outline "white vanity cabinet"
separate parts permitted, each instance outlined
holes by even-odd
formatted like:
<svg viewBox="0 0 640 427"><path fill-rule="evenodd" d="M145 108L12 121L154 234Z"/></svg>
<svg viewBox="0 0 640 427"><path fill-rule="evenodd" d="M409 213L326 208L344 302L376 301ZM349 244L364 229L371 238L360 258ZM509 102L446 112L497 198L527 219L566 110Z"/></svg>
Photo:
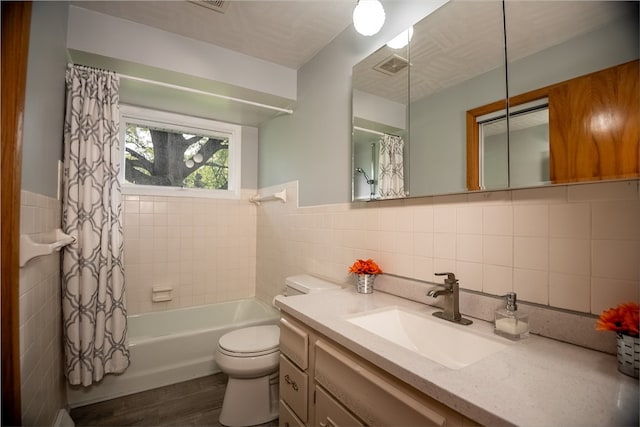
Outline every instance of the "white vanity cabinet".
<svg viewBox="0 0 640 427"><path fill-rule="evenodd" d="M309 333L298 323L283 316L280 320L280 352L279 383L280 411L279 426L304 426L308 424L309 394L309 375L306 371L309 365Z"/></svg>
<svg viewBox="0 0 640 427"><path fill-rule="evenodd" d="M382 426L440 426L477 425L464 416L399 380L350 351L283 313L281 324L280 405L280 426L306 425L320 427L359 426L371 425Z"/></svg>

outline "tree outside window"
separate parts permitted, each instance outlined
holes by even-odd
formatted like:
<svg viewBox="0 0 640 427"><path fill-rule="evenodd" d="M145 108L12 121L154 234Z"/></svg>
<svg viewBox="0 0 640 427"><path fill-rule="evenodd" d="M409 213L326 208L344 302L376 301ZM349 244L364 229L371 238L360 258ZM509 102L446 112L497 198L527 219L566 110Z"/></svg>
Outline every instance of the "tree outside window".
<svg viewBox="0 0 640 427"><path fill-rule="evenodd" d="M229 178L229 137L189 134L127 122L125 132L125 181L133 184L157 186L228 190Z"/></svg>

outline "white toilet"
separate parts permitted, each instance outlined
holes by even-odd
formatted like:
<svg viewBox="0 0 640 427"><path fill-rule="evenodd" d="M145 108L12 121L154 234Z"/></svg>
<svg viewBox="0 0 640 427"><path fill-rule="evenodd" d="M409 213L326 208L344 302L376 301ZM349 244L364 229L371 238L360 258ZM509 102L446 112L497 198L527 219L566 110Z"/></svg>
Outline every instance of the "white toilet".
<svg viewBox="0 0 640 427"><path fill-rule="evenodd" d="M219 368L229 376L219 421L223 426L238 427L251 426L268 422L278 418L278 388L279 346L279 328L275 324L237 329L222 336L219 340L215 356L215 360ZM286 278L285 295L289 296L340 288L340 286L309 275L299 275Z"/></svg>

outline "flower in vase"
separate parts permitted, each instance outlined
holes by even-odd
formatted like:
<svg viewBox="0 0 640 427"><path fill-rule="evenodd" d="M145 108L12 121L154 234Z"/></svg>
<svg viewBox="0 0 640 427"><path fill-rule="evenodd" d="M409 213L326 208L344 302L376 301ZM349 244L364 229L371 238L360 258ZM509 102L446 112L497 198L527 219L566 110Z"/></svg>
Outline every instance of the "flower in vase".
<svg viewBox="0 0 640 427"><path fill-rule="evenodd" d="M595 328L600 331L613 331L619 334L627 335L633 337L639 337L639 305L634 302L619 304L617 307L606 310L600 315Z"/></svg>
<svg viewBox="0 0 640 427"><path fill-rule="evenodd" d="M375 275L383 273L379 266L371 259L363 260L359 259L349 268L349 272L356 274L368 274Z"/></svg>

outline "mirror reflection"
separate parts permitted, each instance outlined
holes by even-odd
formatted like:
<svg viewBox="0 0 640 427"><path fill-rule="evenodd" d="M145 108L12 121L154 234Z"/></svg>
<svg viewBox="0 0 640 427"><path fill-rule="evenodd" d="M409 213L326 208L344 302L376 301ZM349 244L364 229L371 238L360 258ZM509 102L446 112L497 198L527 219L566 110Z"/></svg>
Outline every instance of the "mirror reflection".
<svg viewBox="0 0 640 427"><path fill-rule="evenodd" d="M466 110L502 99L500 110L506 108L506 77L502 3L493 1L483 2L451 1L415 25L414 37L411 43L410 60L412 65L410 71L410 132L411 150L410 173L411 195L416 196L463 192L467 190L466 175ZM502 144L506 144L506 134L494 135L494 141L502 137Z"/></svg>
<svg viewBox="0 0 640 427"><path fill-rule="evenodd" d="M402 136L404 143L405 191L414 197L479 190L524 187L593 180L629 178L639 176L638 132L638 2L604 1L505 2L491 2L469 2L452 0L415 25L407 60L412 64L408 74L394 84L371 70L385 55L378 51L353 68L354 126L367 116L360 113L367 105L357 107L364 95L394 103L409 118L408 123L379 131ZM354 130L354 200L371 199L370 185L363 174L355 171L359 167L376 181L377 161L357 160L371 145ZM382 113L376 123L390 124L390 115Z"/></svg>
<svg viewBox="0 0 640 427"><path fill-rule="evenodd" d="M395 199L405 197L409 190L406 181L408 166L407 130L408 126L408 44L413 32L406 31L353 68L353 131L352 135L353 171L353 200ZM383 91L377 89L382 85L389 90Z"/></svg>
<svg viewBox="0 0 640 427"><path fill-rule="evenodd" d="M496 115L492 114L478 118L480 155L480 188L485 189L497 189L521 186L536 186L549 184L549 115L547 99L543 98L536 102L511 108L509 112L509 122L507 127L506 109L499 111Z"/></svg>
<svg viewBox="0 0 640 427"><path fill-rule="evenodd" d="M547 104L547 147L541 156L540 139L533 139L526 158L522 158L522 131L520 116L509 118L509 144L507 148L510 177L509 188L549 184L624 178L638 176L638 98L638 61L639 47L638 2L612 1L570 1L548 2L505 2L505 16L507 38L509 109L516 111L525 103L541 102ZM539 170L543 169L548 180L540 180L538 176L520 173L527 167ZM605 129L596 129L600 117L605 117ZM545 129L538 129L537 136L542 136Z"/></svg>

